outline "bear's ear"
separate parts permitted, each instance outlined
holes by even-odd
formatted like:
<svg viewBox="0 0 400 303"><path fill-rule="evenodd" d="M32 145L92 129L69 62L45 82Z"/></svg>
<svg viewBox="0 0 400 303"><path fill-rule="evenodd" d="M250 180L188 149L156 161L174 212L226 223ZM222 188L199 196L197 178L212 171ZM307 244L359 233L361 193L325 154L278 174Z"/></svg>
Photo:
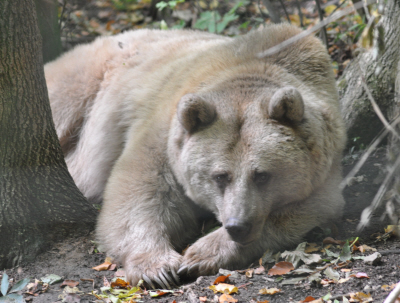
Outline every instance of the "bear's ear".
<svg viewBox="0 0 400 303"><path fill-rule="evenodd" d="M303 119L304 113L304 104L303 99L299 91L295 87L287 86L289 87L284 87L275 92L270 101L268 107L268 114L271 119L274 119L279 121L284 119L288 120L292 122L299 122Z"/></svg>
<svg viewBox="0 0 400 303"><path fill-rule="evenodd" d="M200 97L194 94L188 94L183 96L179 102L177 108L177 116L179 121L184 128L189 132L193 132L201 126L204 126L211 123L215 119L216 115L216 111L215 107L211 104L205 101Z"/></svg>

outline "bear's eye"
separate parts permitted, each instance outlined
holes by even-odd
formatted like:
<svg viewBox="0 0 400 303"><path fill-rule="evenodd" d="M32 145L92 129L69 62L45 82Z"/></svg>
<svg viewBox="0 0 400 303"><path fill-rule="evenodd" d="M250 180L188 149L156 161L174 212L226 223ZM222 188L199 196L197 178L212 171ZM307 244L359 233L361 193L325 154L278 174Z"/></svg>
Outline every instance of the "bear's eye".
<svg viewBox="0 0 400 303"><path fill-rule="evenodd" d="M213 178L217 185L220 189L224 189L230 182L231 180L230 176L226 173L222 173L220 174L215 174L213 177Z"/></svg>
<svg viewBox="0 0 400 303"><path fill-rule="evenodd" d="M266 172L255 172L253 178L256 185L261 186L265 185L269 180L270 178L270 174Z"/></svg>

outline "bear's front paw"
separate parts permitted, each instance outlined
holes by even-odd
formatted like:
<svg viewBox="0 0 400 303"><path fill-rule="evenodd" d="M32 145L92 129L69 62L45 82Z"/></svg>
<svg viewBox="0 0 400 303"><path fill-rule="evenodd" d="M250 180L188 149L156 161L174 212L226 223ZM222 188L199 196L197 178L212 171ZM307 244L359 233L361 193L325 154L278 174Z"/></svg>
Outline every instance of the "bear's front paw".
<svg viewBox="0 0 400 303"><path fill-rule="evenodd" d="M146 284L153 289L157 288L170 289L179 285L180 283L177 271L182 261L182 256L175 251L171 250L167 252L163 251L154 251L150 253L146 253L132 254L125 260L124 265L127 280L133 285L136 285L142 278Z"/></svg>
<svg viewBox="0 0 400 303"><path fill-rule="evenodd" d="M216 274L220 268L229 268L235 265L238 253L238 244L229 240L223 227L220 228L220 229L200 239L187 249L184 255L182 263L178 271L178 274L183 275L195 276L202 275L209 275Z"/></svg>

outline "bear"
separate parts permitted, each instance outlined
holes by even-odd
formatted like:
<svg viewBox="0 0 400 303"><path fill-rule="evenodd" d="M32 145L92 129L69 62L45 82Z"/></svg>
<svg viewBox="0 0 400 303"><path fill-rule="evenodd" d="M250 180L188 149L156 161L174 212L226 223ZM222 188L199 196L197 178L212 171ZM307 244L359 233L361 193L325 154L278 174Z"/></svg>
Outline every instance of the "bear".
<svg viewBox="0 0 400 303"><path fill-rule="evenodd" d="M108 37L100 37L90 44L78 46L44 67L54 121L68 168L79 189L93 203L102 203L96 229L96 236L102 250L122 264L129 282L134 286L142 278L149 287L171 288L180 284L182 277L216 274L220 268L239 269L248 265L268 250L278 251L298 244L310 230L340 216L344 202L339 186L341 179L341 158L346 140L345 128L340 114L334 76L326 49L317 38L310 36L300 39L271 56L259 56L262 52L302 32L299 28L285 24L266 27L235 38L187 30L135 30ZM222 226L200 238L203 221L216 218Z"/></svg>

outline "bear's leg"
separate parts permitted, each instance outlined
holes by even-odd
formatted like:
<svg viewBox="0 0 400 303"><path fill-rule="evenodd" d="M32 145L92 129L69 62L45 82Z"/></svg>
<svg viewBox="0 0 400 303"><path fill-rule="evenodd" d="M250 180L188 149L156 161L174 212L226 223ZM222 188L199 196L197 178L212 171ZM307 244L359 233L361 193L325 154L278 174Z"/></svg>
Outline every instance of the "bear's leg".
<svg viewBox="0 0 400 303"><path fill-rule="evenodd" d="M144 143L141 148L132 148L128 146L114 168L107 185L104 196L104 202L98 222L96 231L100 246L108 255L116 257L118 261L122 263L128 279L132 285L136 285L140 279L145 280L150 287L170 288L179 283L177 271L181 264L182 256L179 252L199 233L200 229L198 218L199 213L196 207L184 194L183 190L176 182L173 174L169 170L168 160ZM152 135L146 135L147 139Z"/></svg>
<svg viewBox="0 0 400 303"><path fill-rule="evenodd" d="M340 177L339 171L335 176L331 176L325 185L310 196L307 200L289 205L285 206L285 208L270 215L266 221L261 234L259 238L253 242L245 246L231 240L226 229L222 227L214 232L209 234L195 242L185 253L182 264L178 272L179 274L200 275L208 275L217 273L219 268L232 269L240 269L246 267L252 262L261 257L266 250L280 251L300 243L304 235L313 228L330 220L337 219L341 214L341 210L344 204L344 200L338 188Z"/></svg>

